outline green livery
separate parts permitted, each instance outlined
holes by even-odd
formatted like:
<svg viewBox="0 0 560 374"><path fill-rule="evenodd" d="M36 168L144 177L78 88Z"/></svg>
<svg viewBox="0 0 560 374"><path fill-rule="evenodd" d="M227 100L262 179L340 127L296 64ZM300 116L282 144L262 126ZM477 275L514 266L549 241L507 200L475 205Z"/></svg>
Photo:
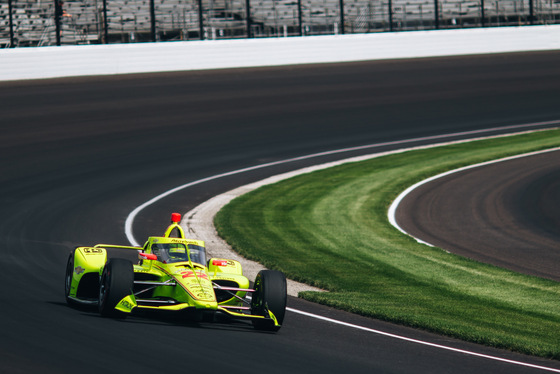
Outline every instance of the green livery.
<svg viewBox="0 0 560 374"><path fill-rule="evenodd" d="M258 273L252 288L249 281L243 274L241 265L238 261L216 258L206 259L205 243L199 240L187 239L180 225L181 216L173 212L171 224L162 237L149 237L143 247L100 244L90 247L77 247L70 254L67 263L65 281L65 297L69 305L97 305L100 313L103 317L123 318L139 310L162 310L182 312L188 317L198 320L213 321L216 314L221 313L237 319L248 319L258 330L279 331L284 318L287 298L286 278L280 271L264 270ZM139 262L134 265L129 259L108 257L107 249L137 250Z"/></svg>

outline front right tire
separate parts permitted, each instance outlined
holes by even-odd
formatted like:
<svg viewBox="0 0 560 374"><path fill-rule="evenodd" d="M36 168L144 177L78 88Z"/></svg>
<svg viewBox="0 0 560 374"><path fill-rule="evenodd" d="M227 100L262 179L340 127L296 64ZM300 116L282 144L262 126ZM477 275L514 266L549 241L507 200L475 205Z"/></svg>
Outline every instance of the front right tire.
<svg viewBox="0 0 560 374"><path fill-rule="evenodd" d="M257 315L268 316L267 310L273 313L279 325L283 323L287 301L287 285L285 276L282 272L273 270L262 270L257 275L254 286L255 290L252 296L251 307L252 314ZM276 325L270 320L253 319L253 327L259 330L272 331L278 331L281 327Z"/></svg>

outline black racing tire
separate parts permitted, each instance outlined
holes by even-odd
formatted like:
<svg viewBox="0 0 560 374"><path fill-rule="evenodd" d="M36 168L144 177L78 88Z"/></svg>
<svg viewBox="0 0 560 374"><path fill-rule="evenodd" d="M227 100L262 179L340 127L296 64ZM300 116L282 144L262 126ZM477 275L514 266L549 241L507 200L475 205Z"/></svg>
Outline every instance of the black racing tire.
<svg viewBox="0 0 560 374"><path fill-rule="evenodd" d="M254 285L255 291L252 296L251 307L251 314L267 316L266 309L273 313L277 320L279 325L282 325L284 319L287 301L287 287L285 275L282 272L273 270L262 270L257 275ZM273 322L269 320L254 319L252 322L254 327L259 330L272 331L278 331L281 326L275 326Z"/></svg>
<svg viewBox="0 0 560 374"><path fill-rule="evenodd" d="M132 262L128 260L117 258L112 258L107 261L102 274L100 282L99 299L98 303L101 316L113 318L126 318L127 313L116 310L115 307L124 297L133 293L134 275Z"/></svg>
<svg viewBox="0 0 560 374"><path fill-rule="evenodd" d="M77 302L73 300L69 297L70 293L71 285L73 279L74 269L74 261L75 249L70 252L70 253L68 257L65 276L65 298L68 305L73 307L77 305Z"/></svg>

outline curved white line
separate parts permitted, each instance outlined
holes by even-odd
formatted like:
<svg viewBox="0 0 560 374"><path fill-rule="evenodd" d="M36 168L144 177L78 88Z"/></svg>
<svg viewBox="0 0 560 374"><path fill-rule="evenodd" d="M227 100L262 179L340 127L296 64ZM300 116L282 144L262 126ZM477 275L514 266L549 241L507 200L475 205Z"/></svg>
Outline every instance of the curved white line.
<svg viewBox="0 0 560 374"><path fill-rule="evenodd" d="M491 132L500 131L509 131L539 127L560 124L560 120L551 121L509 126L505 127L498 127L487 129L468 131L449 134L431 136L379 143L324 152L317 153L258 165L216 175L188 183L169 190L153 198L134 209L127 217L125 223L125 233L131 245L136 246L141 245L135 240L132 229L134 220L140 211L162 199L174 193L193 186L206 182L229 176L273 166L324 156L368 149L379 148L385 146L410 144L415 142L432 141L447 139L455 137L460 137L474 135L479 135Z"/></svg>
<svg viewBox="0 0 560 374"><path fill-rule="evenodd" d="M412 235L399 226L396 220L396 211L403 199L415 189L423 185L452 174L458 173L467 170L498 163L545 153L552 152L560 150L560 147L528 153L489 161L460 168L445 172L431 177L421 181L411 186L402 192L392 203L388 211L388 218L390 223L401 232L413 238L420 243L434 247L434 245L426 242Z"/></svg>

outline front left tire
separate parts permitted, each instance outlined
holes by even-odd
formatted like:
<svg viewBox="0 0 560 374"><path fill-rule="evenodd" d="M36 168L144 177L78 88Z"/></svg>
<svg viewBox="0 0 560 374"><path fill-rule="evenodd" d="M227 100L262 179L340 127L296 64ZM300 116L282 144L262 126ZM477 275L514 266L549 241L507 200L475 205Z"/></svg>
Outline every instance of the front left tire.
<svg viewBox="0 0 560 374"><path fill-rule="evenodd" d="M73 278L74 268L74 256L75 250L74 250L70 252L67 262L65 277L65 298L68 305L72 306L76 306L77 304L75 301L70 298L70 292Z"/></svg>
<svg viewBox="0 0 560 374"><path fill-rule="evenodd" d="M125 318L128 314L115 309L115 306L125 297L133 293L134 275L132 262L124 259L114 258L108 260L105 266L100 280L99 299L98 303L101 316L113 318Z"/></svg>

